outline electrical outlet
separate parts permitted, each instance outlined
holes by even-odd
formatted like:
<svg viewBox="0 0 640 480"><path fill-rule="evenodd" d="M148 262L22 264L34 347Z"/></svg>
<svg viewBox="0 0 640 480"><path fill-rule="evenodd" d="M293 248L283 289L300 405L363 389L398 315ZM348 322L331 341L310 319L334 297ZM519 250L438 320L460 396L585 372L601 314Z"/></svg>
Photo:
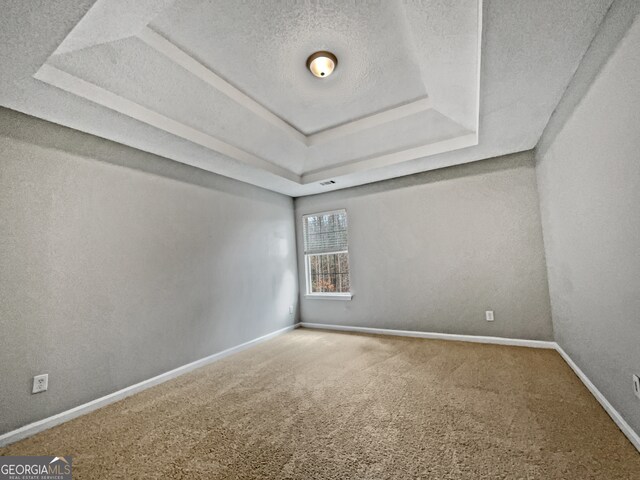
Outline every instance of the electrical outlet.
<svg viewBox="0 0 640 480"><path fill-rule="evenodd" d="M640 377L637 375L633 375L633 383L634 393L640 400Z"/></svg>
<svg viewBox="0 0 640 480"><path fill-rule="evenodd" d="M294 312L294 305L290 305L289 308L289 314L293 314Z"/></svg>
<svg viewBox="0 0 640 480"><path fill-rule="evenodd" d="M485 314L485 319L490 322L494 321L494 311L486 311Z"/></svg>
<svg viewBox="0 0 640 480"><path fill-rule="evenodd" d="M32 393L40 393L46 391L48 387L48 374L42 374L33 377L33 384Z"/></svg>

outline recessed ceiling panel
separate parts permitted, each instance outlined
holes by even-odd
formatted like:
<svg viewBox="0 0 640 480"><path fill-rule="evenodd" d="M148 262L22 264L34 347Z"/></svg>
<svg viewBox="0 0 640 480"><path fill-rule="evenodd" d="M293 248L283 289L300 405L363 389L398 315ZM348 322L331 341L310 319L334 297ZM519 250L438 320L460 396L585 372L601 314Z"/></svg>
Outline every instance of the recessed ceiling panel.
<svg viewBox="0 0 640 480"><path fill-rule="evenodd" d="M407 31L412 40L410 44L419 63L423 80L428 87L434 108L469 129L475 129L477 124L479 92L478 85L469 80L477 77L480 66L480 45L478 41L481 24L481 3L476 0L460 0L456 1L438 0L429 0L413 1L405 0L403 6Z"/></svg>
<svg viewBox="0 0 640 480"><path fill-rule="evenodd" d="M133 36L153 18L172 4L174 0L123 0L110 0L106 2L97 2L75 27L72 35L67 36L54 52L57 54L62 54ZM126 11L126 16L121 14Z"/></svg>
<svg viewBox="0 0 640 480"><path fill-rule="evenodd" d="M152 22L149 26L304 133L309 134L426 96L429 89L424 83L409 33L406 28L402 3L392 1L344 1L300 2L284 1L264 2L183 0L177 2ZM327 50L338 56L338 67L329 78L319 79L311 75L306 66L307 57L318 50Z"/></svg>
<svg viewBox="0 0 640 480"><path fill-rule="evenodd" d="M250 111L241 107L227 96L184 69L179 67L135 36L51 57L48 64L56 68L190 127L199 130L298 174L302 174L306 146L293 140L283 131L256 116Z"/></svg>
<svg viewBox="0 0 640 480"><path fill-rule="evenodd" d="M0 19L0 104L36 116L182 162L294 196L321 192L532 148L599 27L612 0L492 0L288 1L172 0L129 2L118 0L56 1L56 9L30 2L9 2ZM329 78L317 79L306 68L306 57L318 50L329 50L338 56L338 67ZM336 180L329 188L319 185L323 180Z"/></svg>
<svg viewBox="0 0 640 480"><path fill-rule="evenodd" d="M480 12L477 1L458 0L456 20L465 19L467 32L450 43L451 30L432 23L441 19L446 7L432 4L433 17L417 35L411 24L415 6L399 2L359 3L328 2L318 3L259 3L249 8L245 2L180 0L157 15L159 7L151 1L138 4L134 15L119 24L116 19L128 15L123 3L101 0L94 6L34 76L38 80L244 164L304 185L335 173L336 169L361 170L402 162L421 156L477 144L477 101L480 30ZM434 59L433 66L451 75L452 82L435 86L443 97L438 101L427 94L424 60L444 46L451 53L459 53L454 69ZM340 72L319 80L307 71L306 56L317 49L332 50L339 58ZM443 101L453 89L464 113ZM429 38L428 52L417 49L416 37ZM460 114L454 120L434 107ZM101 17L105 22L92 30ZM113 35L104 34L112 25Z"/></svg>
<svg viewBox="0 0 640 480"><path fill-rule="evenodd" d="M304 172L320 171L325 168L400 151L419 146L439 142L443 140L462 136L473 133L432 108L384 125L374 127L310 147L306 158Z"/></svg>

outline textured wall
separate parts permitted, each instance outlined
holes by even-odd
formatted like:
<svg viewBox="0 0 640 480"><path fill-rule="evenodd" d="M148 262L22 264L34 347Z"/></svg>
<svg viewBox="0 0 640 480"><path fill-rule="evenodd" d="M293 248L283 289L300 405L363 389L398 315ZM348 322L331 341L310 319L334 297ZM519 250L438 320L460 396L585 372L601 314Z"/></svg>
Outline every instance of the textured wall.
<svg viewBox="0 0 640 480"><path fill-rule="evenodd" d="M640 374L640 122L640 21L637 17L635 22L576 109L538 160L537 168L555 335L558 342L633 428L640 433L640 402L632 392L632 373Z"/></svg>
<svg viewBox="0 0 640 480"><path fill-rule="evenodd" d="M348 213L351 274L353 301L339 301L301 298L302 321L346 325L549 340L553 338L533 156L532 151L315 196L298 198L295 203L299 245L302 241L300 227L301 215L345 207ZM484 311L488 309L495 310L496 319L493 323L485 322ZM302 253L299 248L299 268L304 269ZM306 288L301 277L301 292Z"/></svg>
<svg viewBox="0 0 640 480"><path fill-rule="evenodd" d="M182 365L294 323L288 306L297 302L295 243L292 199L7 110L0 110L0 327L0 433L59 412ZM48 372L50 385L46 393L30 395L31 376Z"/></svg>

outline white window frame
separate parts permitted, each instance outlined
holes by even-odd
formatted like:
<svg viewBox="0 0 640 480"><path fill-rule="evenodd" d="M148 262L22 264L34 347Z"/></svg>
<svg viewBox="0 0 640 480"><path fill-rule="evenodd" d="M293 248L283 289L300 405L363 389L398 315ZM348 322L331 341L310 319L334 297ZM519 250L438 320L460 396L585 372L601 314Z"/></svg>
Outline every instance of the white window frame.
<svg viewBox="0 0 640 480"><path fill-rule="evenodd" d="M351 300L353 296L353 292L311 292L311 277L310 258L311 256L340 254L341 253L346 253L349 264L349 268L350 286L351 284L351 265L349 257L349 249L343 250L319 253L320 254L308 254L304 253L305 281L305 298L312 299L345 300ZM347 229L349 224L347 209L342 208L333 210L306 214L302 216L303 242L303 249L304 247L304 222L307 217L326 215L343 212L347 215ZM348 232L347 234L347 244L348 242Z"/></svg>

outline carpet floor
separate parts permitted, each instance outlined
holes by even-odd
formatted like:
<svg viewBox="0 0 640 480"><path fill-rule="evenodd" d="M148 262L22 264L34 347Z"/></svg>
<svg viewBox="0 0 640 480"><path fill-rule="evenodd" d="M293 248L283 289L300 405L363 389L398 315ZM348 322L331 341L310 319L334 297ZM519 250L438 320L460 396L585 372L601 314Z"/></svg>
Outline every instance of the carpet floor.
<svg viewBox="0 0 640 480"><path fill-rule="evenodd" d="M640 455L556 352L538 349L409 338L351 334L299 329L9 446L0 450L0 455L73 455L74 479L138 478L279 479L640 479Z"/></svg>

